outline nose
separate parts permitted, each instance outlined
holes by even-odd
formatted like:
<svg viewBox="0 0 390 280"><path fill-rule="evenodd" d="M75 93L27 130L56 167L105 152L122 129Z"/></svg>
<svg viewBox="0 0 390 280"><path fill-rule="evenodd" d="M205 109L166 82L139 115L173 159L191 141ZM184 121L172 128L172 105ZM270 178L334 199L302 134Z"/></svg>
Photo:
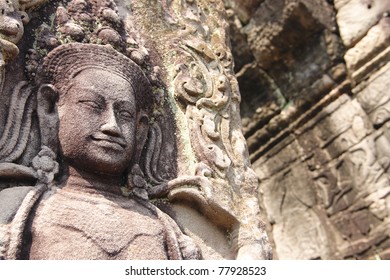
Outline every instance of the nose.
<svg viewBox="0 0 390 280"><path fill-rule="evenodd" d="M104 122L100 128L101 132L111 136L121 136L121 130L117 122L117 121L114 110L111 107L104 115Z"/></svg>

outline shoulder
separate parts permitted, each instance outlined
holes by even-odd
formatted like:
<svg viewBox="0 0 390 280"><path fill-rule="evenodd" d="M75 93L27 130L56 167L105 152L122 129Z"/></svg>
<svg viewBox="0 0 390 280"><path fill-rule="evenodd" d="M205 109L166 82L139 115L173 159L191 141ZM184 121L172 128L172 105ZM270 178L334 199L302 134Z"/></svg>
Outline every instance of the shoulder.
<svg viewBox="0 0 390 280"><path fill-rule="evenodd" d="M0 259L13 259L17 258L23 231L32 208L44 190L44 186L36 186L36 175L30 168L12 163L0 163Z"/></svg>
<svg viewBox="0 0 390 280"><path fill-rule="evenodd" d="M0 193L0 224L7 224L11 222L14 217L29 193L34 191L36 187L30 186L16 186L18 187L13 187L1 190Z"/></svg>

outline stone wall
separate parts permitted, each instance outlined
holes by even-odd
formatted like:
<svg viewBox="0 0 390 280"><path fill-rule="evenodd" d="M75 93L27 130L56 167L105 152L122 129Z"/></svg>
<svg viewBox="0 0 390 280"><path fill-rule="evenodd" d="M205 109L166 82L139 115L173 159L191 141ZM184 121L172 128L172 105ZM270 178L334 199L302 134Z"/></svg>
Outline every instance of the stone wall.
<svg viewBox="0 0 390 280"><path fill-rule="evenodd" d="M274 259L390 259L390 186L389 182L390 150L390 95L388 91L390 84L390 16L390 1L386 0L276 0L251 1L225 0L231 25L233 53L235 58L235 68L242 96L241 112L245 134L254 168L261 180L260 189L263 210L268 220L269 233L274 243Z"/></svg>

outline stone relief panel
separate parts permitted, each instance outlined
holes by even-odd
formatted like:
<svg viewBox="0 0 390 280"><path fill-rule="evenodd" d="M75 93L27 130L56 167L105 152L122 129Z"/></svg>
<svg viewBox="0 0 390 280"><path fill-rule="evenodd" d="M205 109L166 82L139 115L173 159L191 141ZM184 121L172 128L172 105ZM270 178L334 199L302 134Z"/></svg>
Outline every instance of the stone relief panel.
<svg viewBox="0 0 390 280"><path fill-rule="evenodd" d="M166 23L163 28L156 24L176 54L167 61L159 46L154 46L152 30L145 32L143 28L152 22L144 19L155 17L154 12L142 8L144 3L103 0L73 0L64 2L41 3L42 1L6 2L22 33L24 26L19 24L25 9L36 9L26 29L26 35L15 40L2 36L0 42L10 42L18 49L13 57L2 50L2 99L7 106L1 106L0 173L0 197L2 209L0 235L0 259L189 259L212 258L271 258L271 249L260 217L256 193L258 180L250 166L239 118L239 91L232 70L232 60L228 45L222 5L217 2L211 11L202 1L178 1L158 2L166 16L158 18ZM204 231L196 232L190 226L192 219L198 225L204 225ZM186 157L194 161L182 161ZM16 57L18 51L24 56Z"/></svg>
<svg viewBox="0 0 390 280"><path fill-rule="evenodd" d="M374 130L370 115L366 114L356 99L343 95L324 108L306 123L294 130L256 162L254 166L262 181L260 186L261 200L266 211L275 250L275 257L282 259L310 259L314 258L337 259L360 258L386 258L389 238L387 228L389 220L389 179L387 171L386 150L388 143L385 129ZM311 240L306 243L300 240ZM301 226L306 229L301 231ZM296 228L297 223L300 227Z"/></svg>
<svg viewBox="0 0 390 280"><path fill-rule="evenodd" d="M310 176L304 165L295 164L278 174L268 181L263 182L262 188L264 193L263 199L267 212L269 221L272 225L272 229L275 245L275 254L280 259L307 259L328 258L328 254L329 246L325 228L320 219L315 208L316 207L317 199L314 188L306 188L311 185ZM301 178L307 178L307 180L296 180L297 176Z"/></svg>
<svg viewBox="0 0 390 280"><path fill-rule="evenodd" d="M338 244L331 255L336 258L364 258L376 254L375 247L389 238L381 229L386 222L388 211L385 203L388 191L389 178L385 173L377 155L375 145L375 134L370 126L369 117L358 111L358 103L354 100L346 103L337 110L344 111L356 110L350 117L350 121L342 122L333 118L332 124L341 127L346 123L351 124L349 129L343 132L329 143L325 148L329 152L331 160L325 164L319 165L319 169L313 171L315 181L318 188L318 193L321 203L326 210L326 214L331 224L328 229L332 232L334 243ZM340 113L332 112L331 116L337 117Z"/></svg>

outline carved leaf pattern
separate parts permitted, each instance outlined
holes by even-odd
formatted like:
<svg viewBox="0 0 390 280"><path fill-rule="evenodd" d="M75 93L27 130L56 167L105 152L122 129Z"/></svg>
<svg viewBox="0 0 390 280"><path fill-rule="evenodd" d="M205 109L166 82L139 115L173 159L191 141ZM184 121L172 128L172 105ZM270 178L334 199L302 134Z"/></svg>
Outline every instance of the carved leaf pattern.
<svg viewBox="0 0 390 280"><path fill-rule="evenodd" d="M179 37L177 44L180 54L175 62L176 70L173 79L175 96L187 119L192 148L198 161L195 175L203 178L207 183L209 195L204 195L208 201L227 211L238 220L238 227L232 234L232 238L238 240L238 248L247 244L261 243L263 257L269 257L271 252L259 213L257 198L258 179L250 166L245 140L242 134L239 112L240 97L236 79L233 74L233 62L226 31L228 25L224 18L224 7L220 1L182 0L184 1L164 1L163 5L168 21L180 28Z"/></svg>

